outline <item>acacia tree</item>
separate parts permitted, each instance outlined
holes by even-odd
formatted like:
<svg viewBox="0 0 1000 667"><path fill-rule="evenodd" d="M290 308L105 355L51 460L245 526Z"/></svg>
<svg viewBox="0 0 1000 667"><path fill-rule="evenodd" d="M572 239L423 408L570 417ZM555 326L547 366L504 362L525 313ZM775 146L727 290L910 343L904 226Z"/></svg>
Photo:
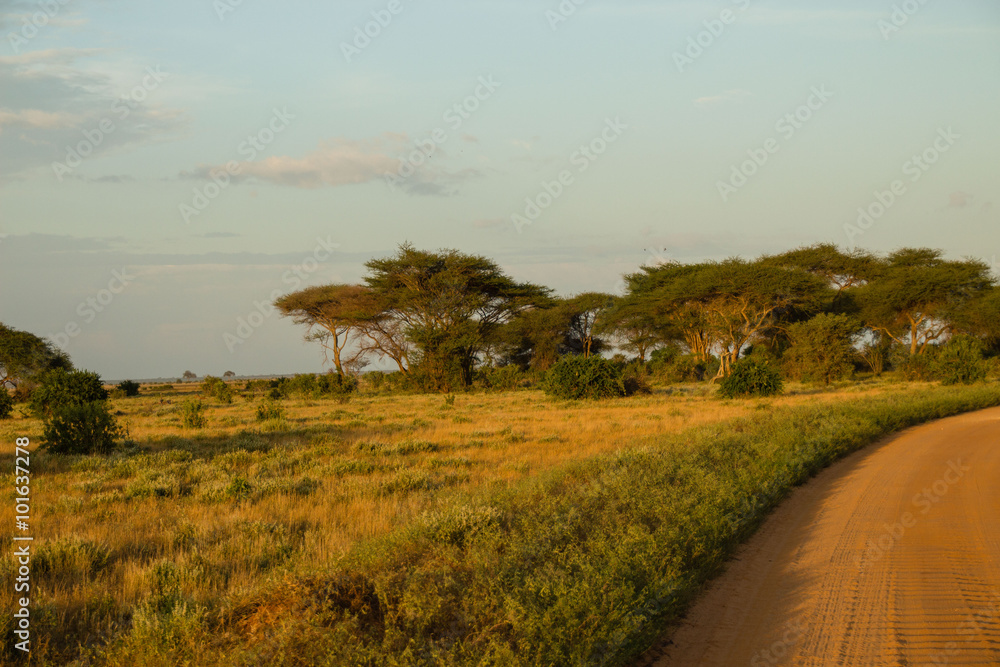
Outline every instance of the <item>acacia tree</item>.
<svg viewBox="0 0 1000 667"><path fill-rule="evenodd" d="M845 298L851 290L862 286L877 276L881 267L878 257L869 252L859 249L846 253L840 250L836 245L827 243L801 247L778 255L764 258L763 261L786 268L803 270L826 280L834 290L831 303L831 310L842 310L850 307Z"/></svg>
<svg viewBox="0 0 1000 667"><path fill-rule="evenodd" d="M284 296L275 301L275 306L283 316L292 317L295 323L307 326L306 340L319 342L332 359L338 375L345 376L345 365L355 358L344 359L344 352L353 341L362 335L363 323L377 315L377 309L373 305L373 299L369 290L362 286L338 284L311 287ZM355 356L361 353L355 346Z"/></svg>
<svg viewBox="0 0 1000 667"><path fill-rule="evenodd" d="M925 249L901 249L891 254L883 261L877 278L858 290L857 296L862 315L867 326L908 349L911 357L925 352L931 344L945 340L952 332L956 323L975 303L992 289L995 283L988 265L978 260L947 261L943 259L941 250Z"/></svg>
<svg viewBox="0 0 1000 667"><path fill-rule="evenodd" d="M0 323L0 389L12 388L23 389L24 384L34 384L37 377L46 371L60 368L69 371L74 369L68 355L57 348L51 343L31 333L18 330Z"/></svg>
<svg viewBox="0 0 1000 667"><path fill-rule="evenodd" d="M573 347L577 349L584 358L589 358L592 353L598 353L602 345L602 341L597 337L598 329L602 319L614 304L614 297L608 294L591 292L580 294L565 300L561 307L568 317L568 336Z"/></svg>
<svg viewBox="0 0 1000 667"><path fill-rule="evenodd" d="M549 299L549 290L529 283L520 283L505 275L497 264L484 257L463 254L455 250L444 250L437 252L419 251L404 243L394 257L372 260L366 263L369 273L364 279L389 317L401 324L401 329L417 349L419 364L431 387L440 390L450 390L454 378L464 386L471 386L475 363L486 346L494 341L500 328L520 312L531 306L545 305Z"/></svg>
<svg viewBox="0 0 1000 667"><path fill-rule="evenodd" d="M654 267L642 266L639 272L625 276L627 294L618 304L617 312L644 328L649 328L661 344L675 343L682 346L700 362L704 363L709 360L714 343L702 304L675 289L676 284L686 281L703 269L705 265L685 265L671 261Z"/></svg>
<svg viewBox="0 0 1000 667"><path fill-rule="evenodd" d="M650 310L627 298L616 298L614 305L602 318L598 326L598 333L612 336L619 348L636 355L639 361L645 363L648 353L662 344L670 344L672 337L664 334L663 327Z"/></svg>

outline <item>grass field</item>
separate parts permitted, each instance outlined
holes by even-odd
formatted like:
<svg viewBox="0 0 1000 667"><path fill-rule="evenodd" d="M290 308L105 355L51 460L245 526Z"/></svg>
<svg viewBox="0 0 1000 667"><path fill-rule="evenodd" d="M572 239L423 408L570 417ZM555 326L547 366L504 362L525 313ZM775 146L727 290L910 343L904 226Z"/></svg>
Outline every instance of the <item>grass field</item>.
<svg viewBox="0 0 1000 667"><path fill-rule="evenodd" d="M257 400L224 405L207 398L207 425L200 429L182 428L182 404L197 387L181 387L112 402L133 443L126 452L107 457L32 456L33 615L33 664L152 664L614 664L641 649L653 619L668 618L787 488L833 457L895 428L928 418L1000 402L996 385L967 390L872 383L821 391L793 385L787 395L775 399L718 401L702 385L660 390L650 396L599 402L556 402L535 391L444 396L353 396L349 401L285 400L283 416L257 420ZM578 609L602 605L570 581L589 581L585 569L594 566L612 606L601 620L577 616ZM23 416L0 424L0 442L41 435L41 422ZM786 449L813 437L810 427L834 439L796 457L798 467L789 473ZM748 516L707 542L690 542L701 530L732 522L736 506ZM650 572L674 573L669 605ZM13 561L9 549L2 554L3 586L13 588ZM698 491L661 500L660 511L648 502L662 489ZM13 494L8 492L0 521L13 522ZM618 633L605 624L622 605ZM12 469L11 445L0 459Z"/></svg>

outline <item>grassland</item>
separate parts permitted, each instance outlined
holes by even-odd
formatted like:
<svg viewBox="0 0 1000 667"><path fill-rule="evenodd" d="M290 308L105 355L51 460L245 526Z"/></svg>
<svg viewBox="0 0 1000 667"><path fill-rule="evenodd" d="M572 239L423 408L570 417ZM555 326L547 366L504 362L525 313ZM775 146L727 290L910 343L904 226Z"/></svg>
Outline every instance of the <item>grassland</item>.
<svg viewBox="0 0 1000 667"><path fill-rule="evenodd" d="M675 617L702 583L785 492L827 462L896 429L931 418L1000 403L996 385L971 389L863 384L822 392L799 387L774 400L718 401L702 387L676 388L649 396L596 403L553 401L534 391L456 396L355 396L349 401L287 400L280 418L257 421L256 402L209 403L206 428L183 429L180 409L190 387L113 401L133 445L111 457L33 456L33 629L41 642L32 653L33 664L172 665L339 664L619 664L651 641L656 623ZM23 416L0 424L0 442L41 435L41 423ZM4 590L12 590L13 562L7 550L0 561ZM0 521L13 522L13 496L9 493Z"/></svg>

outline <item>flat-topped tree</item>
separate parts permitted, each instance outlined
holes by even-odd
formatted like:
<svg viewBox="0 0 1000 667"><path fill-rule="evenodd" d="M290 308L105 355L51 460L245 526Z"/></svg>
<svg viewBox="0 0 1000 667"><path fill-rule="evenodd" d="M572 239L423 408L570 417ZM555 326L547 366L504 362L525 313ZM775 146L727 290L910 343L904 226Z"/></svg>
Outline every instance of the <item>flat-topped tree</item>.
<svg viewBox="0 0 1000 667"><path fill-rule="evenodd" d="M909 348L911 356L923 353L930 344L946 339L974 305L992 290L995 284L989 265L979 260L969 259L954 261L944 260L942 251L924 248L916 249L906 248L896 251L881 261L877 278L858 290L857 297L862 317L868 327Z"/></svg>
<svg viewBox="0 0 1000 667"><path fill-rule="evenodd" d="M0 389L19 388L24 382L31 383L45 371L61 368L68 371L74 369L69 356L57 348L51 343L31 333L18 330L0 323Z"/></svg>
<svg viewBox="0 0 1000 667"><path fill-rule="evenodd" d="M346 375L345 367L356 361L362 351L361 340L365 335L366 327L372 320L377 319L381 311L371 291L362 285L335 284L311 287L279 298L274 304L284 317L293 317L295 323L307 326L306 339L319 342L332 358L337 373L342 376ZM345 351L353 345L351 358L345 358Z"/></svg>
<svg viewBox="0 0 1000 667"><path fill-rule="evenodd" d="M405 243L393 257L367 261L368 274L364 280L392 320L399 323L408 340L415 346L419 364L431 388L448 391L454 380L464 386L471 385L474 366L480 355L496 338L501 327L526 308L547 303L550 290L528 283L518 282L506 275L495 262L485 257L464 254L454 250L420 251Z"/></svg>
<svg viewBox="0 0 1000 667"><path fill-rule="evenodd" d="M649 336L649 328L661 344L677 343L682 345L701 362L708 362L714 343L704 310L698 302L682 292L671 289L673 285L686 281L691 276L703 270L705 265L697 264L688 265L675 262L670 262L654 266L642 266L639 272L625 276L627 294L617 304L612 319L630 321L645 331L644 336Z"/></svg>
<svg viewBox="0 0 1000 667"><path fill-rule="evenodd" d="M878 257L869 252L859 249L848 252L841 251L835 244L826 243L802 247L774 256L766 257L763 261L782 267L800 269L825 279L835 290L831 304L831 309L836 310L850 309L850 304L844 302L846 293L854 288L860 287L877 277L882 265Z"/></svg>

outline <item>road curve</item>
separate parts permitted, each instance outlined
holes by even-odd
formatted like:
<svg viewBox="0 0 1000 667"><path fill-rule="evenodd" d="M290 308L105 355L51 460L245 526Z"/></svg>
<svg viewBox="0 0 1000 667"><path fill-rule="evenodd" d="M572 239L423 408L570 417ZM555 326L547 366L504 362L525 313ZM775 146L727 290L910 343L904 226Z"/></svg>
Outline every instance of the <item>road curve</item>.
<svg viewBox="0 0 1000 667"><path fill-rule="evenodd" d="M693 606L684 622L636 665L660 667L805 665L885 666L1000 665L1000 407L915 427L842 460L793 492Z"/></svg>

